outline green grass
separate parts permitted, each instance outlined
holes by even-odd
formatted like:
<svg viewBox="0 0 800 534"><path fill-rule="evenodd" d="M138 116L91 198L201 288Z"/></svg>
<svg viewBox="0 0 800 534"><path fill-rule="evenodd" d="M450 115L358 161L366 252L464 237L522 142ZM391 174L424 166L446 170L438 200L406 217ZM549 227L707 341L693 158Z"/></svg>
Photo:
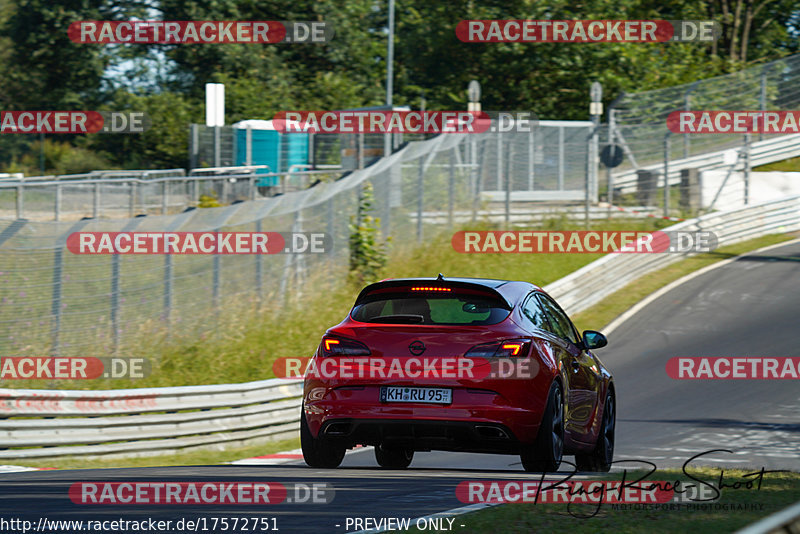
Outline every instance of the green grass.
<svg viewBox="0 0 800 534"><path fill-rule="evenodd" d="M708 509L650 509L649 505L640 509L613 509L612 505L604 504L594 517L583 519L572 515L591 515L597 505L572 504L541 504L523 503L506 504L456 517L453 526L460 534L551 532L603 533L610 532L622 534L646 532L650 534L689 532L696 534L714 534L734 531L800 501L800 473L767 473L764 478L761 490L753 490L723 488L719 505L764 505L759 509L716 509L713 505ZM646 478L651 481L692 481L678 470L658 470ZM705 480L718 480L720 470L709 468L691 468L692 475ZM749 471L737 470L724 470L725 483L733 483ZM633 473L628 473L628 482L639 477ZM621 475L612 476L599 478L620 479ZM412 528L409 532L422 532Z"/></svg>

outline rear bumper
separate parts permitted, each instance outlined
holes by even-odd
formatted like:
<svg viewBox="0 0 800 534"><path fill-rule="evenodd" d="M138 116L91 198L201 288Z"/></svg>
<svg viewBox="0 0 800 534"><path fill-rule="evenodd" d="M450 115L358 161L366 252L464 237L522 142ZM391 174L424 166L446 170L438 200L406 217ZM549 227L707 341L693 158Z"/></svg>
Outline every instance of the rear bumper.
<svg viewBox="0 0 800 534"><path fill-rule="evenodd" d="M492 422L478 422L439 420L388 419L329 419L321 426L320 435L333 444L349 448L359 444L368 445L382 444L407 447L419 451L437 450L450 451L518 454L520 443L506 425Z"/></svg>
<svg viewBox="0 0 800 534"><path fill-rule="evenodd" d="M420 403L380 403L380 385L365 386L329 389L321 398L314 398L313 388L307 388L304 402L305 412L311 434L347 447L358 445L375 445L382 442L406 446L419 450L441 450L508 453L517 454L520 444L529 444L535 442L544 408L535 401L536 396L529 397L523 406L514 404L506 397L494 391L468 388L453 388L453 403L448 405Z"/></svg>

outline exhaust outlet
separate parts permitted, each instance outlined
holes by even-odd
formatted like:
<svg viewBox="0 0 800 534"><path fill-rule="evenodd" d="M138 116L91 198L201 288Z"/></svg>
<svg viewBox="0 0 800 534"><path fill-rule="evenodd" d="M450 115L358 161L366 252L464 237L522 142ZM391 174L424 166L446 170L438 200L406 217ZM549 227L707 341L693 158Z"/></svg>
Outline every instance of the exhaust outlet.
<svg viewBox="0 0 800 534"><path fill-rule="evenodd" d="M326 427L324 431L324 435L347 435L350 431L350 423L332 423Z"/></svg>
<svg viewBox="0 0 800 534"><path fill-rule="evenodd" d="M478 435L485 438L496 439L510 439L507 433L502 429L494 426L476 425L475 429Z"/></svg>

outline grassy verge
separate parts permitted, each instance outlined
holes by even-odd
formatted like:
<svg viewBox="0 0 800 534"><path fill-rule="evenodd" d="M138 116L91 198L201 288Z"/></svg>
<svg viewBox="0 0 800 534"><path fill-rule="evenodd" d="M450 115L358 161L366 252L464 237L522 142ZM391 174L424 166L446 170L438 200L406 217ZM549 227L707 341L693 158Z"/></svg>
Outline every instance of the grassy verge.
<svg viewBox="0 0 800 534"><path fill-rule="evenodd" d="M768 473L764 477L761 489L723 489L718 503L710 503L704 506L694 502L695 507L669 508L629 505L628 509L605 504L594 517L583 519L572 515L591 515L597 506L593 504L545 504L506 504L455 518L453 525L463 534L500 532L509 533L550 532L560 531L582 533L599 533L612 532L621 534L646 532L650 534L689 532L696 534L711 534L734 531L800 501L800 473ZM692 481L679 470L660 470L646 477L651 481ZM704 480L718 480L719 469L694 468L689 472ZM742 479L747 472L740 470L725 470L724 475L726 484ZM635 480L639 477L629 472L627 481ZM622 475L615 475L608 479L620 479Z"/></svg>
<svg viewBox="0 0 800 534"><path fill-rule="evenodd" d="M768 164L753 168L753 171L758 172L774 171L789 172L795 172L800 171L800 157L797 157Z"/></svg>
<svg viewBox="0 0 800 534"><path fill-rule="evenodd" d="M223 451L214 450L186 452L170 455L163 455L139 458L115 459L86 459L79 457L71 457L55 460L42 459L38 460L9 460L8 463L15 465L43 468L54 467L61 469L92 469L131 467L175 466L198 465L213 465L258 456L300 448L300 439L290 439L243 447L230 448Z"/></svg>

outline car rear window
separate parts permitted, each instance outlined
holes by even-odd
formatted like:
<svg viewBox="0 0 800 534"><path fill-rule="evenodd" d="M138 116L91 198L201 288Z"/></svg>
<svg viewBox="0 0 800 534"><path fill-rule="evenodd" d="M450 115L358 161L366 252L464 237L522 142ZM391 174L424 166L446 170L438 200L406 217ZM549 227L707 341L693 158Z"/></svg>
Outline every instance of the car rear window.
<svg viewBox="0 0 800 534"><path fill-rule="evenodd" d="M361 322L384 324L468 325L486 325L499 323L509 316L510 310L505 302L490 295L462 294L423 294L407 292L388 293L383 292L373 295L369 295L351 311L351 317L355 320Z"/></svg>

